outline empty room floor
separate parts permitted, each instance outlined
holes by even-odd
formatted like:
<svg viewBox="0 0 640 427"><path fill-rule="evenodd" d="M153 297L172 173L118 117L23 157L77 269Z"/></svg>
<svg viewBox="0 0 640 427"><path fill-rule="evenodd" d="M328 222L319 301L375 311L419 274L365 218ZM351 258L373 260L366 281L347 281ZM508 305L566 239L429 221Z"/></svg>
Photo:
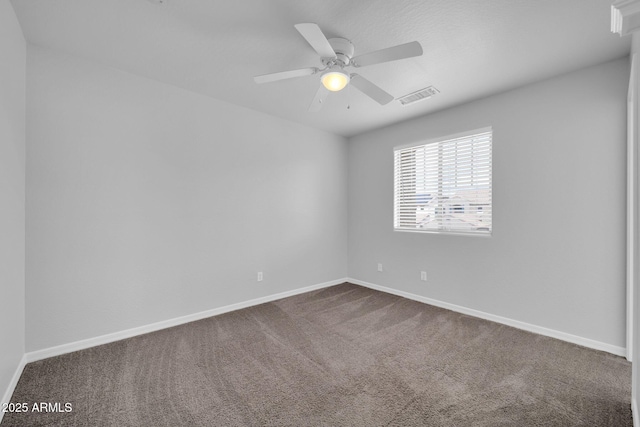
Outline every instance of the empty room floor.
<svg viewBox="0 0 640 427"><path fill-rule="evenodd" d="M631 386L631 365L624 358L347 283L116 342L28 364L15 390L12 402L57 402L72 407L72 411L6 413L1 426L47 426L51 425L170 426L348 425L361 426L632 426L630 402Z"/></svg>

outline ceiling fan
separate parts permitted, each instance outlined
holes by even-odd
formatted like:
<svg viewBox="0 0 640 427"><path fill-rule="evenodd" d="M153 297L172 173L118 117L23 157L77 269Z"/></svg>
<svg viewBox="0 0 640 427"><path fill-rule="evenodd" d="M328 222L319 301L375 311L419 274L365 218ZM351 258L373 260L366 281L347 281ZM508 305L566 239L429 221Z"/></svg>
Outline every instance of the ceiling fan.
<svg viewBox="0 0 640 427"><path fill-rule="evenodd" d="M254 77L255 83L266 83L286 79L311 75L321 73L321 84L309 108L310 113L319 111L330 91L336 92L341 90L350 84L380 104L385 105L392 101L394 97L359 74L346 72L344 68L351 67L359 68L370 65L419 56L423 53L420 43L416 41L372 52L354 57L355 46L348 40L343 38L335 38L327 39L316 23L302 23L294 26L298 31L321 57L323 68L311 67L262 75Z"/></svg>

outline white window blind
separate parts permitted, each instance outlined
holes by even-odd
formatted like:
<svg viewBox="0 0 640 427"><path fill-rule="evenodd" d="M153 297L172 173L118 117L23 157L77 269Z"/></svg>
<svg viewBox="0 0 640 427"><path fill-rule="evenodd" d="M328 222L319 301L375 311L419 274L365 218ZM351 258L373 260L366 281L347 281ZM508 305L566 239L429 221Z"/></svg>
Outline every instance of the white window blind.
<svg viewBox="0 0 640 427"><path fill-rule="evenodd" d="M492 130L489 128L474 132L445 138L420 145L396 148L394 152L394 226L396 230L490 234L492 229Z"/></svg>

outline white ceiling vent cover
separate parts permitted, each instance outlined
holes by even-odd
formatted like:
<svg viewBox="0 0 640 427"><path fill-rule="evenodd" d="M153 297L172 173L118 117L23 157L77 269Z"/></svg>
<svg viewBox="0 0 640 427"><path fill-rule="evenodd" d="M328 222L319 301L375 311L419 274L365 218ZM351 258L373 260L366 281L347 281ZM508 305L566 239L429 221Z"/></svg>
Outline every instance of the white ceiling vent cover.
<svg viewBox="0 0 640 427"><path fill-rule="evenodd" d="M423 100L427 99L439 93L439 90L432 86L419 90L398 98L396 99L404 106Z"/></svg>

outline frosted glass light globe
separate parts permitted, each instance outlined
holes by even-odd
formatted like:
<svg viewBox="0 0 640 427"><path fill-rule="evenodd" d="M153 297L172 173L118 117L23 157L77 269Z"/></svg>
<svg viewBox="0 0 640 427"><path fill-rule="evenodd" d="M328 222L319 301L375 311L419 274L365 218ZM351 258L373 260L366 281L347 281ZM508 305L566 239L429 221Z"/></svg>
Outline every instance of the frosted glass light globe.
<svg viewBox="0 0 640 427"><path fill-rule="evenodd" d="M349 83L350 79L348 75L342 71L332 71L330 70L322 75L321 80L326 89L336 92L342 90Z"/></svg>

